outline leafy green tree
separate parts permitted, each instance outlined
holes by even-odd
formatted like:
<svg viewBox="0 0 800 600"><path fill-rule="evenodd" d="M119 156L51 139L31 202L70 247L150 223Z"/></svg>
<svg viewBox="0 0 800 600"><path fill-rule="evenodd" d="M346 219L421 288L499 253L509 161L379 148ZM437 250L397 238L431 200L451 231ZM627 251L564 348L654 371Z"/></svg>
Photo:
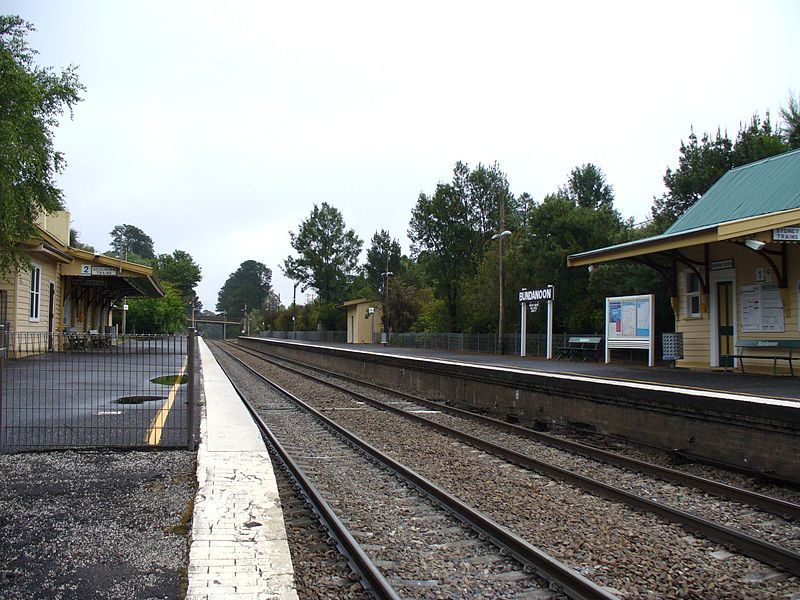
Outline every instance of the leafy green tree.
<svg viewBox="0 0 800 600"><path fill-rule="evenodd" d="M17 242L35 237L37 232L35 221L40 214L56 211L63 207L63 193L56 185L55 176L64 170L65 162L63 155L53 148L53 131L65 109L71 110L81 100L80 94L86 88L79 82L74 65L58 73L34 64L35 51L27 43L26 36L36 28L16 16L0 16L0 216L0 274L28 265L27 255L18 248Z"/></svg>
<svg viewBox="0 0 800 600"><path fill-rule="evenodd" d="M114 256L127 260L129 255L132 253L145 259L155 259L154 247L152 239L139 228L135 226L127 224L114 226L114 228L110 233L112 239L111 244Z"/></svg>
<svg viewBox="0 0 800 600"><path fill-rule="evenodd" d="M591 163L574 168L571 172L566 186L562 189L562 193L580 207L595 209L613 209L614 192L612 187L606 183L604 172Z"/></svg>
<svg viewBox="0 0 800 600"><path fill-rule="evenodd" d="M182 250L174 250L172 254L161 254L157 256L153 264L155 274L159 279L170 283L179 291L186 305L194 304L197 311L197 304L195 292L195 287L202 278L200 266L195 262L190 254Z"/></svg>
<svg viewBox="0 0 800 600"><path fill-rule="evenodd" d="M462 281L472 275L485 252L487 245L500 226L498 209L503 202L507 207L508 218L505 227L517 226L517 203L509 190L507 179L497 166L487 167L480 165L473 171L466 164L458 162L453 171L453 180L449 183L439 183L431 196L421 193L413 210L408 235L412 243L412 256L419 264L436 295L446 303L448 318L447 329L457 331L463 327L459 292Z"/></svg>
<svg viewBox="0 0 800 600"><path fill-rule="evenodd" d="M264 308L272 290L271 285L272 271L263 264L254 260L248 260L243 262L235 272L230 275L219 292L216 308L218 312L225 311L230 319L244 318L245 310L256 309L260 311Z"/></svg>
<svg viewBox="0 0 800 600"><path fill-rule="evenodd" d="M388 322L392 330L396 332L404 332L409 331L419 316L422 308L421 294L419 289L406 283L400 278L396 278L389 281L388 308L387 306Z"/></svg>
<svg viewBox="0 0 800 600"><path fill-rule="evenodd" d="M155 334L160 333L173 333L185 331L186 326L185 317L185 304L179 291L168 283L164 283L165 298L133 298L128 300L129 309L127 313L127 330L139 333Z"/></svg>
<svg viewBox="0 0 800 600"><path fill-rule="evenodd" d="M69 232L69 246L75 248L95 253L95 249L92 245L85 244L80 241L80 233L75 229L70 227Z"/></svg>
<svg viewBox="0 0 800 600"><path fill-rule="evenodd" d="M790 92L786 107L780 108L780 115L783 121L781 128L781 132L786 143L790 149L796 149L800 148L800 97L794 97Z"/></svg>
<svg viewBox="0 0 800 600"><path fill-rule="evenodd" d="M302 283L303 289L310 287L315 289L323 303L334 302L341 299L356 269L359 255L363 243L352 229L346 230L343 218L339 210L324 202L320 206L314 205L310 216L300 224L298 233L290 232L291 244L298 257L287 257L282 266L285 276Z"/></svg>
<svg viewBox="0 0 800 600"><path fill-rule="evenodd" d="M606 202L579 202L578 197L570 197L563 187L557 193L546 196L540 204L533 205L525 216L525 226L510 241L506 263L508 279L506 302L506 320L511 324L519 325L518 304L513 298L514 292L524 287L538 287L552 284L556 287L555 326L557 331L578 333L582 332L601 331L602 321L603 297L588 293L589 274L587 269L567 269L566 259L568 255L613 244L623 240L627 227L613 206L613 196ZM544 330L546 316L543 310L529 317L530 331ZM496 292L491 296L496 299Z"/></svg>

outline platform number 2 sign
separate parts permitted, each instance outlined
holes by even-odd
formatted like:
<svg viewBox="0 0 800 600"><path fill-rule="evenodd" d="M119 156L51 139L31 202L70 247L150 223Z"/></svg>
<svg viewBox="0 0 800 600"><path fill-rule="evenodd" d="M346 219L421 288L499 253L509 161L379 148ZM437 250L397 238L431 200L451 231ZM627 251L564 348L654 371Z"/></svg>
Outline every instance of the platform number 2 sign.
<svg viewBox="0 0 800 600"><path fill-rule="evenodd" d="M82 264L81 267L81 273L80 271L81 276L91 276L91 265L87 264Z"/></svg>

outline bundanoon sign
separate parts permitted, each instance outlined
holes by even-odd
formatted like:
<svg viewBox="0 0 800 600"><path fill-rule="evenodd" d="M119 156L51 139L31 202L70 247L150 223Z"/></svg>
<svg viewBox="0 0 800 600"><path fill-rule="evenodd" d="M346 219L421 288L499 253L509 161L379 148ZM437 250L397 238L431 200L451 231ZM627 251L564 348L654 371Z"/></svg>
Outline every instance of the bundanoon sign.
<svg viewBox="0 0 800 600"><path fill-rule="evenodd" d="M553 285L543 287L529 290L524 288L520 290L518 295L521 306L521 337L520 356L524 357L526 353L527 315L526 306L529 305L532 311L536 310L540 302L547 302L548 307L547 314L547 359L553 359L553 337L552 333L553 319L553 305L555 294Z"/></svg>

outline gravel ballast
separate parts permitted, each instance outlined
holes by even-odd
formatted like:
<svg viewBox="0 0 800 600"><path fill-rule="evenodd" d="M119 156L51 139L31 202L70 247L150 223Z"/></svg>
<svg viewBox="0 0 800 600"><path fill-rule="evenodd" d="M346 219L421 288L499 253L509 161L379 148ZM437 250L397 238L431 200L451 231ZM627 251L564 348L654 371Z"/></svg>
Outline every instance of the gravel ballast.
<svg viewBox="0 0 800 600"><path fill-rule="evenodd" d="M0 597L7 599L54 598L110 598L118 599L151 598L179 598L183 595L188 559L188 534L195 487L195 453L185 451L134 452L94 451L65 451L0 456L0 539Z"/></svg>

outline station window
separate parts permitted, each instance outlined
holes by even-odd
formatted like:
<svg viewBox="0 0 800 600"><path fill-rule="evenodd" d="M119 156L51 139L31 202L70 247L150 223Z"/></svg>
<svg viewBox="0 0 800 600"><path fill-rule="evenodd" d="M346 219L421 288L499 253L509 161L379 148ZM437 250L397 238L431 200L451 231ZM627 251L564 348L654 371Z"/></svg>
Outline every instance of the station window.
<svg viewBox="0 0 800 600"><path fill-rule="evenodd" d="M692 317L699 317L701 314L701 285L699 276L693 272L688 272L686 280L686 315Z"/></svg>
<svg viewBox="0 0 800 600"><path fill-rule="evenodd" d="M31 270L30 289L29 321L39 321L40 309L40 298L41 276L41 268L34 265Z"/></svg>

